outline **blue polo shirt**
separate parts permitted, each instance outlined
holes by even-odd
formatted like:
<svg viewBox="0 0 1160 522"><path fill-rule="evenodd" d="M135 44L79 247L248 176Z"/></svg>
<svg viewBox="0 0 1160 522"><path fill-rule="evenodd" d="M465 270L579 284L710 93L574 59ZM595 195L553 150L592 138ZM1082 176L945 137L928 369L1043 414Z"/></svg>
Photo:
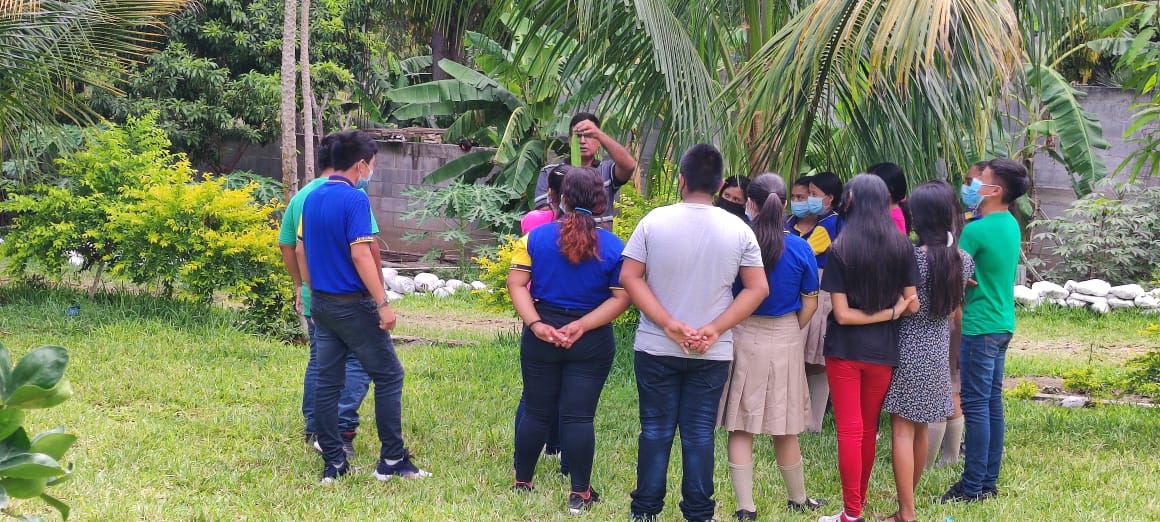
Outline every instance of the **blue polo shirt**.
<svg viewBox="0 0 1160 522"><path fill-rule="evenodd" d="M753 315L776 317L801 310L802 305L802 296L817 295L819 288L818 274L815 256L812 248L807 241L790 233L786 233L783 251L775 266L767 275L770 292L768 296L755 311ZM734 296L740 293L742 285L739 277L734 284L733 290Z"/></svg>
<svg viewBox="0 0 1160 522"><path fill-rule="evenodd" d="M795 216L791 216L786 225L786 229L793 234L808 241L815 255L817 267L821 269L825 269L826 258L828 251L844 227L844 223L834 210L820 217L815 227L806 233L802 233L796 226L798 221Z"/></svg>
<svg viewBox="0 0 1160 522"><path fill-rule="evenodd" d="M331 176L326 183L319 186L304 199L299 234L304 250L313 291L336 294L345 294L368 291L357 272L350 254L350 247L355 244L373 242L369 201L366 194L356 189L352 183L340 176Z"/></svg>
<svg viewBox="0 0 1160 522"><path fill-rule="evenodd" d="M552 307L586 311L594 309L611 297L613 289L620 289L619 279L624 243L612 232L597 228L599 258L583 260L578 264L571 263L559 249L560 225L557 221L536 227L520 239L512 256L511 269L531 272L531 297Z"/></svg>

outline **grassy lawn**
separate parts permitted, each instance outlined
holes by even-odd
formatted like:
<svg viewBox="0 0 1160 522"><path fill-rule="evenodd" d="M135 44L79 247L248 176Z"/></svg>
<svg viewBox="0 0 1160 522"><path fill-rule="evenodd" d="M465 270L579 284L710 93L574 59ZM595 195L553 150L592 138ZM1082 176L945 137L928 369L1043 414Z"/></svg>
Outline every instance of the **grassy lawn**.
<svg viewBox="0 0 1160 522"><path fill-rule="evenodd" d="M404 432L421 465L436 475L424 481L379 483L369 475L377 454L369 396L353 463L364 469L332 486L318 485L322 461L301 442L300 392L307 351L238 332L229 313L151 298L119 295L88 301L74 291L0 287L0 339L17 357L41 343L68 347L74 398L53 410L30 412L27 423L34 432L63 425L81 437L70 456L77 466L75 479L52 492L72 505L76 520L566 520L566 482L553 472L556 461L542 460L535 493L510 494L512 421L519 385L514 323L509 316L481 311L467 297L445 300L409 298L399 303L400 335L422 338L399 346L408 377L404 395ZM1160 520L1160 410L1121 406L1071 410L1018 400L1008 402L1008 447L999 499L978 505L952 506L919 503L923 520ZM1086 362L1088 344L1096 344L1104 365L1114 363L1125 348L1141 349L1150 341L1136 332L1147 322L1110 316L1088 320L1075 315L1022 315L1010 368L1027 374ZM635 474L636 396L631 367L630 332L620 332L620 350L597 416L597 458L593 483L606 500L583 518L594 520L626 520ZM823 434L802 437L810 493L840 503L833 428L828 424ZM783 511L784 493L769 441L758 442L757 497L762 520L815 520ZM871 486L869 513L893 512L888 442L882 442ZM728 519L735 507L724 460L724 433L720 433L716 478L719 519ZM958 468L930 471L919 488L919 498L938 496L957 476ZM676 472L672 472L664 520L679 520ZM52 513L39 503L16 503L16 512ZM75 299L81 306L81 315L70 319L63 312ZM427 342L423 338L466 343Z"/></svg>

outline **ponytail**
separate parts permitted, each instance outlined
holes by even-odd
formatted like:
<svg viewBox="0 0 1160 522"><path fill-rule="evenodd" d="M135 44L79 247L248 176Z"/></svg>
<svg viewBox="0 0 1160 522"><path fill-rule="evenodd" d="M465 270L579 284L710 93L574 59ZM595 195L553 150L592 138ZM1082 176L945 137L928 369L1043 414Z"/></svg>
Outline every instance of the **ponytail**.
<svg viewBox="0 0 1160 522"><path fill-rule="evenodd" d="M576 264L588 259L598 258L599 248L595 220L590 210L578 207L566 214L560 226L559 245L563 254L571 263Z"/></svg>
<svg viewBox="0 0 1160 522"><path fill-rule="evenodd" d="M598 234L594 215L602 215L607 208L608 200L601 175L595 169L568 167L561 185L561 208L570 207L571 211L566 213L561 223L558 245L562 254L574 265L590 259L599 259L599 245Z"/></svg>

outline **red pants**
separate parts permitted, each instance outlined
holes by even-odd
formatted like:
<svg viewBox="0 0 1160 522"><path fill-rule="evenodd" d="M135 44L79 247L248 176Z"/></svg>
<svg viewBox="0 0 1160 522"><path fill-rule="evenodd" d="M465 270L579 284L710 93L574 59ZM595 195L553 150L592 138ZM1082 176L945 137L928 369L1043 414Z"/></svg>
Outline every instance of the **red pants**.
<svg viewBox="0 0 1160 522"><path fill-rule="evenodd" d="M874 462L879 416L891 379L893 368L885 365L826 357L826 372L830 388L837 435L839 468L844 507L847 516L855 518L860 516L865 502L868 484Z"/></svg>

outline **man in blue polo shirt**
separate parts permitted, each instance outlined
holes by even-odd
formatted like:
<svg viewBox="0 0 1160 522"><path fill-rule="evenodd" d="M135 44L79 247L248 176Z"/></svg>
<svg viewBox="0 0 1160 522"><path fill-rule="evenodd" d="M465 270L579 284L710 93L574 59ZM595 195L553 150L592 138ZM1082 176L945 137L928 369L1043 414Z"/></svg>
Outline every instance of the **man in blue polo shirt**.
<svg viewBox="0 0 1160 522"><path fill-rule="evenodd" d="M295 254L296 232L305 198L315 189L327 182L334 169L329 152L334 140L334 134L324 137L317 150L317 166L322 175L299 190L290 200L284 213L278 240L284 265L294 284L296 310L304 317L309 341L309 357L303 381L302 411L305 423L305 442L321 452L316 439L313 414L318 371L314 327L310 309L310 288L304 284ZM339 400L338 422L345 452L350 456L354 453L353 441L359 424L359 408L367 392L370 381L357 358L353 354L347 358L346 369L347 378ZM371 234L378 234L378 226L371 214ZM378 255L380 250L372 247L372 252Z"/></svg>
<svg viewBox="0 0 1160 522"><path fill-rule="evenodd" d="M345 378L345 361L351 352L357 357L374 384L375 418L381 444L380 457L374 476L383 481L396 477L411 478L431 476L412 463L410 454L404 445L401 424L401 398L404 373L388 332L395 327L396 317L385 296L380 269L372 252L373 238L370 227L370 205L366 194L355 188L371 179L377 146L365 132L350 131L336 134L330 150L335 173L305 198L299 228L299 239L296 253L300 268L312 290L311 312L314 319L319 372L315 404L315 426L324 461L322 483L330 483L351 471L336 423L339 397Z"/></svg>

